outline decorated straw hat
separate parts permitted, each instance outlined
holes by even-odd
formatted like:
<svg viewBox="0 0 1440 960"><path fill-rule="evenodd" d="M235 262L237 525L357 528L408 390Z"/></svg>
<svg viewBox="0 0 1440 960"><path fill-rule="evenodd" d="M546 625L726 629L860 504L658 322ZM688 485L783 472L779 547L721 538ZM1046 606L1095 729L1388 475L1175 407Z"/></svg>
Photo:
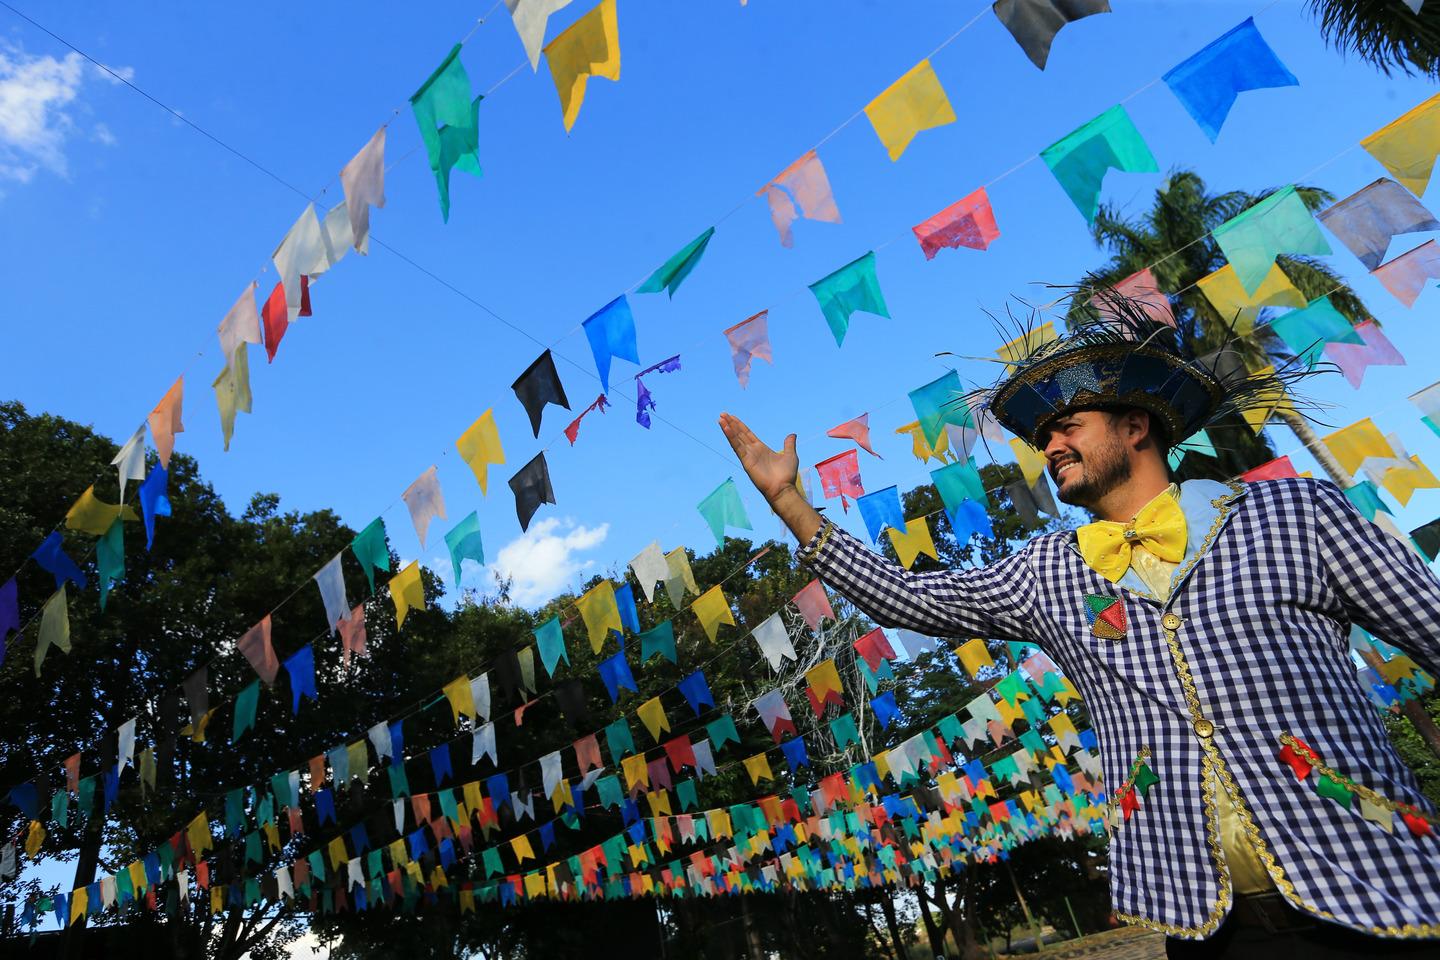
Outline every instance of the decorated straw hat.
<svg viewBox="0 0 1440 960"><path fill-rule="evenodd" d="M1220 419L1255 409L1273 409L1283 398L1294 404L1288 385L1315 371L1290 364L1251 373L1223 350L1199 358L1193 354L1181 329L1156 320L1147 303L1107 289L1094 297L1095 306L1071 311L1068 334L1045 342L1010 364L1007 374L989 393L984 408L1005 428L1039 449L1044 431L1058 419L1078 410L1139 407L1157 419L1170 445L1177 444Z"/></svg>

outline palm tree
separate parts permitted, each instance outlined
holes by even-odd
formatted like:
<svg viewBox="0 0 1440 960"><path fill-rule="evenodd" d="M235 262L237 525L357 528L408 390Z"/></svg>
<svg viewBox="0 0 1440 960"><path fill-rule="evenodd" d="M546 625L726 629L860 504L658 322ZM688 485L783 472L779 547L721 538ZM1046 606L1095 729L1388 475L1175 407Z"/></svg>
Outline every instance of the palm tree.
<svg viewBox="0 0 1440 960"><path fill-rule="evenodd" d="M1440 4L1433 2L1414 10L1408 0L1309 0L1308 11L1319 18L1322 34L1329 45L1342 52L1354 53L1389 77L1393 70L1409 74L1418 73L1433 77L1440 76Z"/></svg>
<svg viewBox="0 0 1440 960"><path fill-rule="evenodd" d="M1221 316L1196 283L1228 262L1210 232L1270 194L1239 191L1212 193L1197 173L1177 168L1156 193L1151 209L1131 218L1112 205L1103 204L1090 229L1095 243L1111 255L1108 263L1086 280L1086 287L1113 284L1149 267L1159 290L1170 294L1177 323L1198 355L1227 346L1251 369L1294 359L1290 351L1266 326L1267 308L1262 310L1252 335L1235 338L1230 327L1234 318ZM1353 324L1371 317L1351 287L1326 265L1310 257L1281 255L1276 262L1308 301L1328 295L1338 311ZM1187 456L1181 474L1233 476L1273 457L1275 453L1241 421L1227 425L1228 445L1217 444L1220 460L1208 469ZM1356 482L1344 472L1303 416L1282 407L1274 415L1285 422L1336 483L1345 489ZM1309 210L1315 211L1333 202L1333 195L1318 187L1300 186L1296 190ZM1071 312L1087 310L1088 296L1073 298Z"/></svg>

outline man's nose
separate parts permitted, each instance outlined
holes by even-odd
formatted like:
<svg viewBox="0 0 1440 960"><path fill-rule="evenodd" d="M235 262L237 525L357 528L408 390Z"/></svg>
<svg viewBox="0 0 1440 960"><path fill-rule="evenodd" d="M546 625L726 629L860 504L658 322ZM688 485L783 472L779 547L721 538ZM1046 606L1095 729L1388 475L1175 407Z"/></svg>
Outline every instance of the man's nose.
<svg viewBox="0 0 1440 960"><path fill-rule="evenodd" d="M1043 453L1047 460L1053 463L1058 458L1068 453L1068 447L1061 438L1052 435L1043 449Z"/></svg>

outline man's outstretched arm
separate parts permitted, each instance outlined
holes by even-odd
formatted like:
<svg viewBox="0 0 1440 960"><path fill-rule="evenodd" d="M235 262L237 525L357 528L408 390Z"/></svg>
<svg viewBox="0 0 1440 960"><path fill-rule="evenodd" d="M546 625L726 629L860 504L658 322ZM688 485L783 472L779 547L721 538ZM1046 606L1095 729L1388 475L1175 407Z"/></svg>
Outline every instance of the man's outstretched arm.
<svg viewBox="0 0 1440 960"><path fill-rule="evenodd" d="M723 413L719 422L752 482L801 543L799 557L878 624L916 630L934 636L1029 639L1034 623L1034 579L1025 550L986 568L916 574L883 558L823 518L799 493L794 483L799 470L794 435L788 435L780 451L770 449L739 419Z"/></svg>

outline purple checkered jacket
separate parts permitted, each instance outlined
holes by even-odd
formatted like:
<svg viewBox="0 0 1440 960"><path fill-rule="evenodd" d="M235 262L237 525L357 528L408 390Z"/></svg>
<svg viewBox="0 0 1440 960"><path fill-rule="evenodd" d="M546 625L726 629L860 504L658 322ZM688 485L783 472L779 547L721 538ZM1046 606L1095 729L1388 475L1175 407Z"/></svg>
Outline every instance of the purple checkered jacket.
<svg viewBox="0 0 1440 960"><path fill-rule="evenodd" d="M1395 752L1348 656L1348 636L1355 623L1427 664L1440 663L1440 584L1415 552L1358 514L1336 485L1291 478L1248 484L1190 481L1181 486L1181 508L1203 496L1211 522L1190 525L1185 558L1175 573L1168 603L1103 578L1083 562L1072 531L1038 537L1010 557L984 568L913 574L875 554L852 536L827 523L799 554L821 577L880 624L949 637L980 636L1035 643L1047 651L1083 695L1099 739L1107 785L1122 785L1142 750L1160 781L1111 841L1112 898L1120 918L1187 939L1210 936L1226 916L1233 902L1211 783L1228 790L1261 860L1287 901L1309 914L1378 936L1440 939L1440 826L1410 771ZM1086 595L1116 597L1125 606L1124 638L1103 640L1092 630ZM1279 757L1284 733L1302 741L1322 763L1303 782ZM1355 785L1349 808L1315 791L1322 769ZM1430 836L1415 836L1401 812L1417 813L1436 829Z"/></svg>

